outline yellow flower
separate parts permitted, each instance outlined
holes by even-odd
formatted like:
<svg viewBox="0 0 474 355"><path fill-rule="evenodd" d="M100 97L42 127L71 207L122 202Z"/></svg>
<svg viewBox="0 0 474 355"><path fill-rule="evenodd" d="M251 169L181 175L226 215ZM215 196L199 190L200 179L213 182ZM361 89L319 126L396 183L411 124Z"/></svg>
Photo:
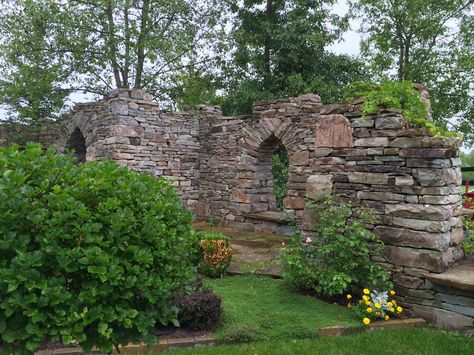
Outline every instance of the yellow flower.
<svg viewBox="0 0 474 355"><path fill-rule="evenodd" d="M351 299L353 297L349 294L345 297L347 297L347 299Z"/></svg>
<svg viewBox="0 0 474 355"><path fill-rule="evenodd" d="M377 312L375 313L377 317L380 317L381 316L381 312Z"/></svg>
<svg viewBox="0 0 474 355"><path fill-rule="evenodd" d="M395 295L395 291L393 290L391 290L390 293L392 296Z"/></svg>
<svg viewBox="0 0 474 355"><path fill-rule="evenodd" d="M365 294L366 295L370 294L370 290L366 288L363 290L364 295Z"/></svg>
<svg viewBox="0 0 474 355"><path fill-rule="evenodd" d="M382 306L378 303L375 303L375 308L380 309L381 307Z"/></svg>
<svg viewBox="0 0 474 355"><path fill-rule="evenodd" d="M365 325L369 325L370 323L370 319L369 318L365 318L364 317L363 322Z"/></svg>
<svg viewBox="0 0 474 355"><path fill-rule="evenodd" d="M363 295L362 298L364 301L368 301L369 299L369 297L365 295Z"/></svg>
<svg viewBox="0 0 474 355"><path fill-rule="evenodd" d="M365 301L365 305L369 306L370 305L372 304L368 301Z"/></svg>
<svg viewBox="0 0 474 355"><path fill-rule="evenodd" d="M397 312L400 313L403 311L402 307L397 307Z"/></svg>
<svg viewBox="0 0 474 355"><path fill-rule="evenodd" d="M396 307L397 304L395 300L390 301L394 304L392 305L395 305Z"/></svg>
<svg viewBox="0 0 474 355"><path fill-rule="evenodd" d="M367 312L370 313L374 310L370 307L368 309L367 307Z"/></svg>
<svg viewBox="0 0 474 355"><path fill-rule="evenodd" d="M385 318L385 320L389 320L390 319L389 315L386 315Z"/></svg>
<svg viewBox="0 0 474 355"><path fill-rule="evenodd" d="M396 310L392 307L389 308L390 312L392 312L392 313Z"/></svg>
<svg viewBox="0 0 474 355"><path fill-rule="evenodd" d="M393 306L393 303L392 302L388 302L388 306L391 307Z"/></svg>

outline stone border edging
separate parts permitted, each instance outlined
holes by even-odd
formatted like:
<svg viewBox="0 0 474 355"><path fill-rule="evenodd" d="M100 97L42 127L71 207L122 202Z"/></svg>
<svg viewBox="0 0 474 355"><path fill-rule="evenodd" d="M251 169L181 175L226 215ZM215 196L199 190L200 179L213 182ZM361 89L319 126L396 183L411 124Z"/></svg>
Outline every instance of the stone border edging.
<svg viewBox="0 0 474 355"><path fill-rule="evenodd" d="M426 325L426 321L421 318L412 318L408 319L400 319L385 321L377 321L372 323L367 326L363 325L354 327L342 326L336 326L320 328L318 332L319 337L346 335L368 331L376 329L398 329L412 327L417 327Z"/></svg>
<svg viewBox="0 0 474 355"><path fill-rule="evenodd" d="M168 349L181 347L192 348L207 346L214 346L218 341L212 336L203 336L199 337L175 338L164 339L160 339L158 343L150 347L143 343L136 344L130 343L126 346L120 348L120 353L115 350L111 353L116 355L120 354L137 353L149 353L163 351ZM383 321L377 321L367 326L358 326L354 327L342 326L336 326L320 328L318 332L319 337L346 335L379 329L398 329L410 327L417 327L426 325L426 321L421 318L414 318L410 319L406 319ZM52 350L41 350L36 352L35 355L71 355L84 354L83 350L79 347L72 347L68 348L63 348ZM92 354L103 354L97 350L93 350Z"/></svg>
<svg viewBox="0 0 474 355"><path fill-rule="evenodd" d="M120 347L120 353L115 350L111 353L115 355L130 354L138 354L136 353L146 354L163 351L168 349L185 347L188 348L196 348L206 346L213 346L216 342L215 338L211 336L202 336L198 337L195 337L160 339L158 343L150 347L142 342L138 344L129 343L126 347ZM42 350L38 351L33 355L72 355L85 354L81 347L70 347L68 348L61 348L53 350ZM99 350L94 350L89 354L103 354Z"/></svg>

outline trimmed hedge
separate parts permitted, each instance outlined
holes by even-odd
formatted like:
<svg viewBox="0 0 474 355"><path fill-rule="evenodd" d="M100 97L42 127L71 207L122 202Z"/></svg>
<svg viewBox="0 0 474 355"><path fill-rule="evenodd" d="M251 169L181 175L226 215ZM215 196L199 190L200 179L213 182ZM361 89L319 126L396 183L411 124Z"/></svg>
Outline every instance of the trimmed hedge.
<svg viewBox="0 0 474 355"><path fill-rule="evenodd" d="M88 352L95 344L104 352L109 352L117 345L139 340L155 341L155 323L176 323L177 308L170 307L174 293L190 282L195 270L190 261L189 246L191 215L181 204L174 190L166 181L126 169L111 161L87 163L76 165L72 157L56 155L53 149L45 151L38 145L29 144L23 152L17 146L0 150L0 345L4 352L31 353L46 340L61 340L65 345L75 341Z"/></svg>

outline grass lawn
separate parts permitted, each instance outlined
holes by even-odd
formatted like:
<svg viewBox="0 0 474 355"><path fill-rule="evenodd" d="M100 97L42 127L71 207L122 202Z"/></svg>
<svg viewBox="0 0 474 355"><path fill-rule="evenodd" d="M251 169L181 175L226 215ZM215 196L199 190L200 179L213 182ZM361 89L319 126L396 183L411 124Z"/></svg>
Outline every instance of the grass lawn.
<svg viewBox="0 0 474 355"><path fill-rule="evenodd" d="M214 332L216 338L225 342L241 342L271 340L313 338L317 336L317 331L320 327L339 325L360 325L360 321L355 318L353 312L344 307L323 302L313 297L305 296L284 288L281 280L262 276L247 275L249 276L235 276L214 280L206 280L206 284L210 285L222 298L225 317L225 324Z"/></svg>
<svg viewBox="0 0 474 355"><path fill-rule="evenodd" d="M369 354L432 355L469 355L474 354L474 338L469 338L449 332L427 328L413 328L409 329L389 330L379 330L366 333L344 336L315 339L297 340L284 339L268 342L259 342L250 344L228 345L198 349L176 350L170 350L169 353L174 355L185 354L256 354L260 355L269 354L337 354Z"/></svg>

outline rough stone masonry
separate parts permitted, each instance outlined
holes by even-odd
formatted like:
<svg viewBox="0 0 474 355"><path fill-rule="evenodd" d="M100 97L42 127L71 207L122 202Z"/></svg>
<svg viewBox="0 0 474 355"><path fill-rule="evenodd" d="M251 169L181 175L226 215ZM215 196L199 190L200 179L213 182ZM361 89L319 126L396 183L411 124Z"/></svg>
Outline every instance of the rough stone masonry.
<svg viewBox="0 0 474 355"><path fill-rule="evenodd" d="M463 256L461 244L463 240L459 141L453 138L431 137L424 129L410 128L399 110L382 110L374 115L362 117L360 103L323 105L318 95L310 94L292 98L254 102L252 115L223 117L218 107L198 106L194 112L164 112L146 93L136 90L115 90L96 102L76 105L66 121L55 126L50 123L34 131L24 126L6 125L0 126L0 145L7 145L15 141L35 140L47 144L57 144L59 149L74 148L79 161L109 158L129 168L171 179L186 206L200 219L216 219L221 223L246 229L288 233L289 229L284 220L285 215L292 214L301 228L309 233L312 229L305 203L323 193L338 194L358 205L372 206L380 221L372 228L386 244L384 257L377 260L391 271L400 301L418 314L440 325L449 325L469 331L474 330L474 289L460 291L456 288L436 285L431 276L442 273ZM279 144L283 144L289 156L288 194L284 201L284 213L276 211L272 185L271 156Z"/></svg>

